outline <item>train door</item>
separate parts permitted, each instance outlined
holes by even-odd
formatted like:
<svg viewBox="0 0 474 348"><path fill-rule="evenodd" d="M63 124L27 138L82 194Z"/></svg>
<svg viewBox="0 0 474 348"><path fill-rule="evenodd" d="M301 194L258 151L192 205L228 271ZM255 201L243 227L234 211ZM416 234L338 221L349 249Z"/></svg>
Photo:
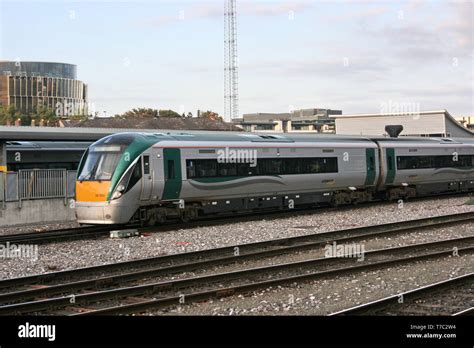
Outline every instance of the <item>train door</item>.
<svg viewBox="0 0 474 348"><path fill-rule="evenodd" d="M143 200L150 200L153 188L153 175L151 159L149 154L144 154L141 159L142 165L142 174L143 172L142 181L142 187L140 199Z"/></svg>
<svg viewBox="0 0 474 348"><path fill-rule="evenodd" d="M164 178L165 182L162 200L172 200L179 199L180 197L182 182L181 159L181 154L180 149L174 148L165 148L163 151L163 156Z"/></svg>
<svg viewBox="0 0 474 348"><path fill-rule="evenodd" d="M395 149L393 148L386 148L386 161L387 171L385 183L387 185L393 184L396 174L396 164Z"/></svg>

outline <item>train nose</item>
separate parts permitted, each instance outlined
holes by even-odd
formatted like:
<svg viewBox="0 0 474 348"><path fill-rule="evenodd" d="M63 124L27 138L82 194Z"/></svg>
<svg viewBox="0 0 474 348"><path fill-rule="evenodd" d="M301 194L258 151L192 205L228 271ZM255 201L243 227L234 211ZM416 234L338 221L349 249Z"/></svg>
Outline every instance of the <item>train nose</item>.
<svg viewBox="0 0 474 348"><path fill-rule="evenodd" d="M76 202L76 207L75 211L77 222L83 224L123 224L128 222L130 218L129 213L131 210L129 206L113 205L106 202Z"/></svg>
<svg viewBox="0 0 474 348"><path fill-rule="evenodd" d="M110 181L76 181L76 202L106 202L109 194L110 186Z"/></svg>

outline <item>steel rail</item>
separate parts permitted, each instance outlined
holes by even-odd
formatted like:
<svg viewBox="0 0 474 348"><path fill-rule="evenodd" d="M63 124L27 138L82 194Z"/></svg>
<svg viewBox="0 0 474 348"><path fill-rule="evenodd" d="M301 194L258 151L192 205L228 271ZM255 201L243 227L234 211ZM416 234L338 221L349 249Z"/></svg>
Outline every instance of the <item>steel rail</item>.
<svg viewBox="0 0 474 348"><path fill-rule="evenodd" d="M273 274L287 270L293 270L311 266L313 268L318 265L329 264L335 260L337 264L341 259L336 257L322 258L248 269L181 279L128 287L67 296L63 297L7 305L0 307L0 314L11 314L40 311L58 307L70 306L72 296L75 304L89 303L106 299L125 297L135 295L152 294L158 292L185 288L195 285L208 286L213 282L226 281L238 279L246 279L250 276L265 274ZM370 262L362 265L339 268L300 275L274 279L269 281L284 282L291 279L304 279L310 275L319 276L357 270L362 270L389 264L398 263L452 254L453 250L448 246L456 246L459 252L470 251L474 249L473 245L460 249L460 243L474 243L474 237L466 237L464 238L452 239L436 242L423 243L400 247L374 250L365 253L365 259L379 255L388 256L388 260ZM397 259L392 257L395 252L419 252L414 256L402 257ZM445 250L432 252L426 251L443 245ZM258 281L246 285L259 284L268 284L268 281ZM218 288L220 292L223 288Z"/></svg>
<svg viewBox="0 0 474 348"><path fill-rule="evenodd" d="M91 237L95 237L108 234L110 230L125 229L131 228L130 226L106 225L102 225L98 226L92 226L78 227L40 232L23 233L6 235L0 235L0 244L27 243L42 243L67 239L69 240L73 239Z"/></svg>
<svg viewBox="0 0 474 348"><path fill-rule="evenodd" d="M446 225L467 222L474 219L474 213L464 213L412 220L401 222L367 226L285 238L195 251L122 262L40 274L29 276L7 279L0 281L0 289L10 288L15 286L39 284L46 284L84 275L101 274L110 274L110 272L128 270L135 268L149 268L156 274L170 273L194 269L215 264L226 264L250 258L276 255L299 250L312 249L328 243L341 243L390 234L407 232L424 228L434 228ZM8 294L0 294L0 301L4 301ZM161 264L162 272L156 266Z"/></svg>
<svg viewBox="0 0 474 348"><path fill-rule="evenodd" d="M470 273L468 274L445 280L424 286L419 287L415 289L389 296L380 299L356 306L339 311L330 314L330 316L347 315L359 315L382 311L394 305L409 307L411 301L418 299L425 295L447 289L452 287L461 285L467 282L474 282L474 273ZM463 313L467 313L473 310L473 307L462 311L457 314ZM400 298L403 298L403 303L398 302Z"/></svg>

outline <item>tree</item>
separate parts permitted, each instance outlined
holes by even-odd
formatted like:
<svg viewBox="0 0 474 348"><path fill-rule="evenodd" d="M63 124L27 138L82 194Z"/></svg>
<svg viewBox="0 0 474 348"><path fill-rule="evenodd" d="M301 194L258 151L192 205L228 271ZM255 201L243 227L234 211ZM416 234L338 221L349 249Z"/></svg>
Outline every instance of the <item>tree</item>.
<svg viewBox="0 0 474 348"><path fill-rule="evenodd" d="M159 117L181 117L178 113L172 110L159 110Z"/></svg>
<svg viewBox="0 0 474 348"><path fill-rule="evenodd" d="M12 124L15 120L17 115L17 111L14 105L10 105L8 106L2 105L0 108L0 124L4 125L8 124Z"/></svg>
<svg viewBox="0 0 474 348"><path fill-rule="evenodd" d="M216 121L216 120L223 121L222 117L220 117L218 113L208 110L208 111L201 113L200 117Z"/></svg>
<svg viewBox="0 0 474 348"><path fill-rule="evenodd" d="M128 111L121 115L120 116L124 118L155 118L159 116L159 111L155 109L149 108L135 108L129 111Z"/></svg>
<svg viewBox="0 0 474 348"><path fill-rule="evenodd" d="M44 121L46 125L51 125L56 123L58 119L57 115L55 114L54 110L51 109L45 106L41 106L36 109L36 116L34 119L39 121L43 120Z"/></svg>

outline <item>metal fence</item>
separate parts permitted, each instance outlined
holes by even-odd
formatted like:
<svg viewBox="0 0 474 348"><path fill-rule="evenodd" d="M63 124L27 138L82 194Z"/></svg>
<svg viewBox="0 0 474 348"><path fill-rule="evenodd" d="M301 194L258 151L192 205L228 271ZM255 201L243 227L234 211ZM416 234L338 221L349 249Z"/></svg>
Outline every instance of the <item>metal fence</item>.
<svg viewBox="0 0 474 348"><path fill-rule="evenodd" d="M5 202L41 199L64 198L66 203L67 198L71 198L75 196L75 183L76 171L70 171L63 169L37 169L33 170L21 170L17 172L0 172L0 202Z"/></svg>

